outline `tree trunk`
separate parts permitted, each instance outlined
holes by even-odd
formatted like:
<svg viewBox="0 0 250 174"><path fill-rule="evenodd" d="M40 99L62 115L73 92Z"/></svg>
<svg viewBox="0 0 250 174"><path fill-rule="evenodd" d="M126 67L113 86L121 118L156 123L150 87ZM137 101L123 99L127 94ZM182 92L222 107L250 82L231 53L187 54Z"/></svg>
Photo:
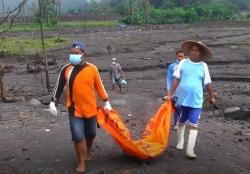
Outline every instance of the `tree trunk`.
<svg viewBox="0 0 250 174"><path fill-rule="evenodd" d="M0 95L2 100L4 101L5 96L3 84L3 77L4 71L3 73L3 68L0 64Z"/></svg>
<svg viewBox="0 0 250 174"><path fill-rule="evenodd" d="M48 62L46 53L45 48L44 38L43 27L43 20L44 16L42 12L43 6L42 0L39 0L39 4L40 18L40 29L41 35L42 49L43 59L45 64L45 68L46 82L46 87L49 93L50 89L49 75L48 72Z"/></svg>
<svg viewBox="0 0 250 174"><path fill-rule="evenodd" d="M6 92L4 88L4 82L3 81L4 71L3 67L0 63L0 96L3 102L7 103L8 102L13 102L14 101L13 97L12 99L7 97L6 94Z"/></svg>
<svg viewBox="0 0 250 174"><path fill-rule="evenodd" d="M59 2L59 35L61 36L62 23L61 22L61 4Z"/></svg>
<svg viewBox="0 0 250 174"><path fill-rule="evenodd" d="M143 0L143 5L144 13L144 17L145 21L146 31L148 30L148 22L149 8L149 0Z"/></svg>
<svg viewBox="0 0 250 174"><path fill-rule="evenodd" d="M25 32L26 28L26 24L25 26L26 22L26 16L25 9L25 5L23 5L23 19L24 29Z"/></svg>
<svg viewBox="0 0 250 174"><path fill-rule="evenodd" d="M4 0L2 0L2 7L3 17L5 17L5 7Z"/></svg>
<svg viewBox="0 0 250 174"><path fill-rule="evenodd" d="M129 11L130 17L130 24L134 23L133 22L132 17L133 19L133 1L130 1L130 7Z"/></svg>

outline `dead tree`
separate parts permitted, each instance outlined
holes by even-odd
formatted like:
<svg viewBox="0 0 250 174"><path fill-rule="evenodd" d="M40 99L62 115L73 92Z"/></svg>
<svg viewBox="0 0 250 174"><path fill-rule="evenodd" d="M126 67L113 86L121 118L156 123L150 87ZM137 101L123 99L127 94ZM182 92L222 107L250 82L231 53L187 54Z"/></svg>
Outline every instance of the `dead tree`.
<svg viewBox="0 0 250 174"><path fill-rule="evenodd" d="M42 11L43 7L43 5L44 5L42 0L39 0L39 6L40 18L39 23L40 21L40 31L41 35L42 49L43 58L45 63L45 67L46 83L46 87L49 93L50 89L49 75L48 70L48 62L46 53L45 48L44 36L43 27L43 21L44 15Z"/></svg>
<svg viewBox="0 0 250 174"><path fill-rule="evenodd" d="M44 1L42 0L38 0L39 4L40 20L39 19L40 25L41 39L42 45L42 49L43 59L45 64L46 82L46 87L48 91L50 90L50 86L48 70L48 62L45 49L44 35L43 30L43 21L44 17L43 10L42 10L44 6ZM9 28L10 30L12 26L14 21L18 15L19 15L21 11L24 6L29 0L22 0L17 7L7 13L5 17L4 17L2 21L0 21L0 26L9 19L9 18L12 14L16 14L11 18L11 22ZM5 32L4 30L2 33ZM2 88L1 88L2 90L4 89ZM1 81L2 83L2 78Z"/></svg>
<svg viewBox="0 0 250 174"><path fill-rule="evenodd" d="M144 16L145 22L146 32L148 29L148 24L149 10L149 0L143 0L142 3Z"/></svg>
<svg viewBox="0 0 250 174"><path fill-rule="evenodd" d="M23 20L22 20L24 28L24 32L26 28L26 27L25 23L26 25L26 14L25 5L23 5L22 12Z"/></svg>
<svg viewBox="0 0 250 174"><path fill-rule="evenodd" d="M0 92L2 100L4 100L5 96L3 84L3 77L4 73L3 68L0 63Z"/></svg>
<svg viewBox="0 0 250 174"><path fill-rule="evenodd" d="M4 0L2 0L2 8L3 18L5 15L5 4Z"/></svg>
<svg viewBox="0 0 250 174"><path fill-rule="evenodd" d="M17 12L11 19L9 27L9 29L11 29L15 19L16 19L16 18L20 13L24 5L20 7Z"/></svg>
<svg viewBox="0 0 250 174"><path fill-rule="evenodd" d="M2 65L0 63L0 94L2 101L6 103L7 102L12 102L15 100L13 98L11 99L6 96L6 92L4 88L3 75L4 77L4 69Z"/></svg>
<svg viewBox="0 0 250 174"><path fill-rule="evenodd" d="M55 0L56 10L57 17L57 21L59 21L59 38L61 36L62 24L61 19L62 21L61 16L61 0ZM57 26L58 29L58 24L56 24Z"/></svg>
<svg viewBox="0 0 250 174"><path fill-rule="evenodd" d="M15 15L14 14L12 18L11 16L11 23L9 29L10 29L15 19L19 14L24 5L30 0L24 0L22 1L21 1L17 7L7 13L4 17L2 21L0 21L0 26L8 20L10 16L16 12L17 12Z"/></svg>

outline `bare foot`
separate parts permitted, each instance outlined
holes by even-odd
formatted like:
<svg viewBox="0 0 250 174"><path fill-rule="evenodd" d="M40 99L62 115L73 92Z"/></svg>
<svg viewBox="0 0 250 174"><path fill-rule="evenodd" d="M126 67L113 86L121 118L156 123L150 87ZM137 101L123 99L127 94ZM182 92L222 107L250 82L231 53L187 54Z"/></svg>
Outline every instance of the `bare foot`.
<svg viewBox="0 0 250 174"><path fill-rule="evenodd" d="M93 157L91 153L87 153L86 157L85 158L86 161L88 161L92 160Z"/></svg>
<svg viewBox="0 0 250 174"><path fill-rule="evenodd" d="M84 163L79 163L78 168L77 166L76 170L78 173L82 173L86 171L86 167Z"/></svg>

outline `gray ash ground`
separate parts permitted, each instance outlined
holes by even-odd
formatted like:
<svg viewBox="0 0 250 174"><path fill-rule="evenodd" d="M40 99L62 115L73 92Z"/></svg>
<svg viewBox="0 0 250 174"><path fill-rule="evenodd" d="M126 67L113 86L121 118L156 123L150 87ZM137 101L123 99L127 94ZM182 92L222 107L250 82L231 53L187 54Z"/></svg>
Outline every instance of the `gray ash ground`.
<svg viewBox="0 0 250 174"><path fill-rule="evenodd" d="M104 84L110 96L111 104L120 114L135 139L139 139L142 131L150 118L162 102L161 98L166 94L165 85L165 77L166 65L174 60L174 49L179 47L182 41L198 36L200 40L209 45L214 56L208 63L214 86L218 96L217 101L220 111L213 111L206 100L204 104L204 110L200 122L200 129L195 150L198 156L197 160L193 161L185 159L185 152L175 150L176 141L176 132L172 129L169 147L161 156L151 161L141 161L124 155L110 136L102 129L98 129L93 152L94 159L87 164L87 173L100 174L106 173L127 174L172 173L185 174L190 173L194 174L198 173L211 174L209 173L245 174L250 172L250 117L249 113L250 107L250 28L238 24L230 26L184 26L170 27L165 30L142 31L134 30L123 32L116 31L112 32L102 32L91 34L72 34L68 31L62 35L67 38L84 40L87 44L89 55L89 62L94 63L100 69ZM49 97L41 83L41 77L44 81L44 73L30 74L26 73L26 63L32 60L32 56L26 59L12 56L10 57L0 58L1 63L15 66L14 70L4 76L5 83L8 93L23 99L15 103L0 103L0 174L7 174L18 173L25 174L32 173L45 174L66 173L64 174L75 173L76 159L70 137L67 112L65 108L63 95L58 108L60 112L57 117L52 116L46 111ZM111 91L107 71L112 57L116 57L126 71L128 85L122 95L118 91ZM57 65L49 66L51 83L55 84L60 67L67 62L68 48L49 51L57 58ZM108 57L106 49L108 45L112 45L112 55ZM30 99L37 99L45 103L36 105ZM31 33L17 33L29 36ZM46 34L51 35L57 34L52 32ZM133 116L128 117L129 113ZM35 35L31 37L39 37Z"/></svg>

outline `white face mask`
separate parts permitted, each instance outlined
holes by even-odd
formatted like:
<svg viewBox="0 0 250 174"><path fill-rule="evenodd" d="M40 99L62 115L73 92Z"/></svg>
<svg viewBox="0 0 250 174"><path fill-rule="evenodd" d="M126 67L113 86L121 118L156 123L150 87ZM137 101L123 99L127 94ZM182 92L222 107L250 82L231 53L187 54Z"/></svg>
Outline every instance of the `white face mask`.
<svg viewBox="0 0 250 174"><path fill-rule="evenodd" d="M112 62L112 64L116 64L116 62Z"/></svg>
<svg viewBox="0 0 250 174"><path fill-rule="evenodd" d="M72 65L77 65L81 63L83 59L83 56L79 54L70 54L69 59Z"/></svg>

